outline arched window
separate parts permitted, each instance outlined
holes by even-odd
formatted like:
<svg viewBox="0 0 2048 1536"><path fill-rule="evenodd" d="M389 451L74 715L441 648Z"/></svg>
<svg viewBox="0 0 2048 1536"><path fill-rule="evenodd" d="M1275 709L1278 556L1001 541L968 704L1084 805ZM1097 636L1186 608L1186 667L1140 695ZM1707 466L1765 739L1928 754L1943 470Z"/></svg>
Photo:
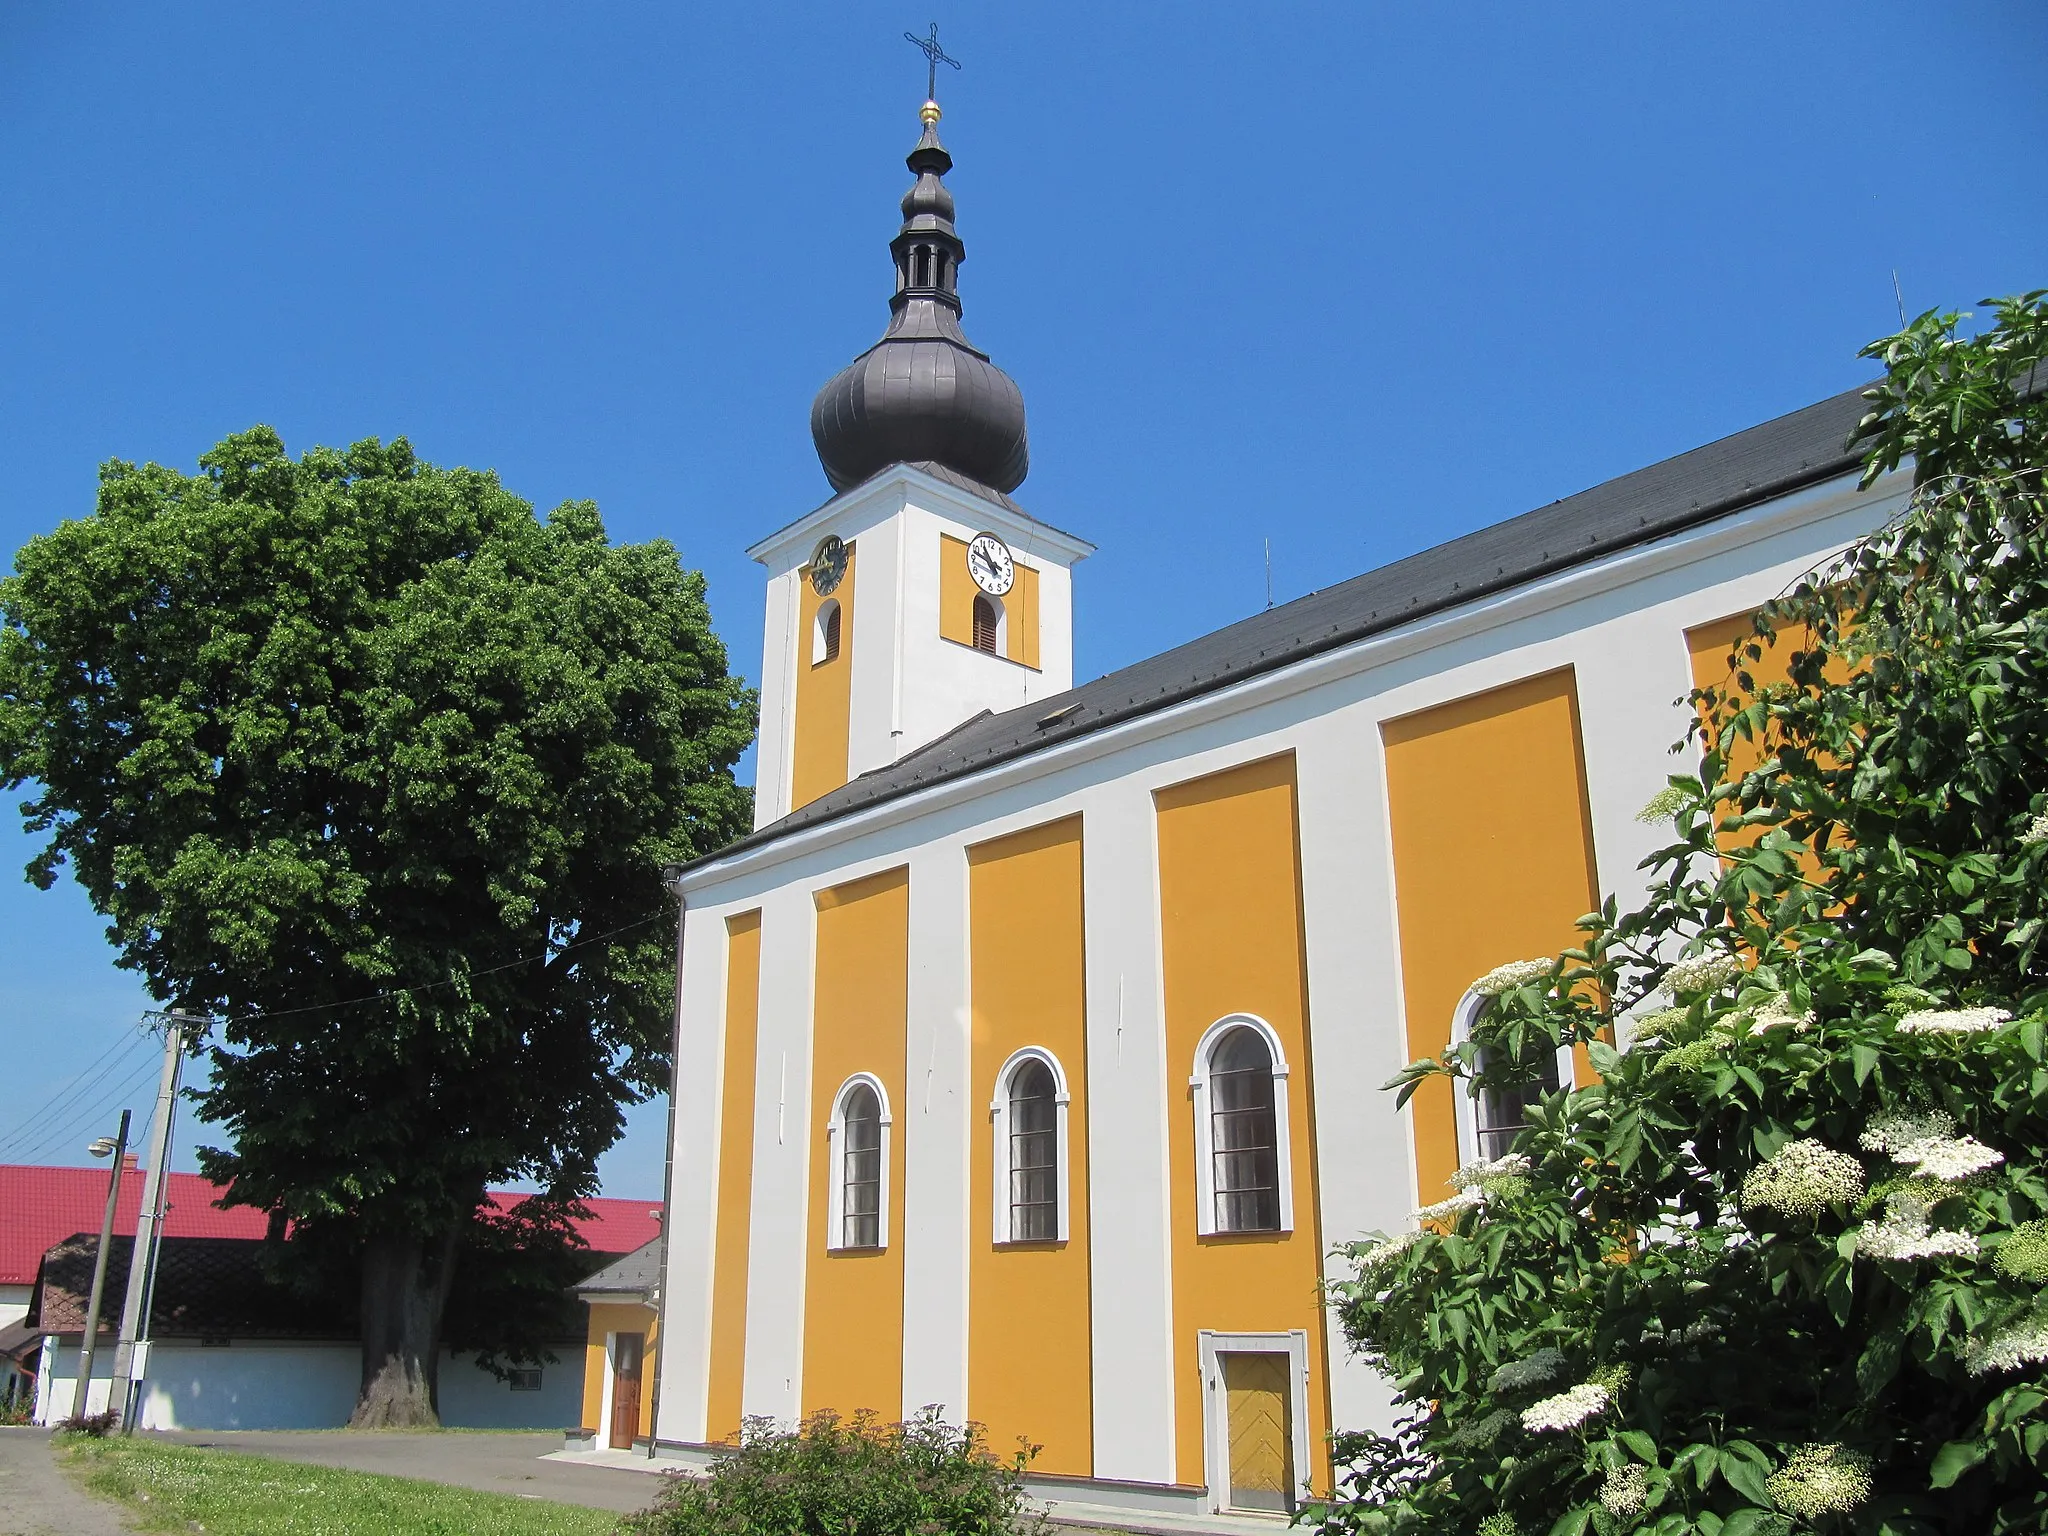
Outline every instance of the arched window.
<svg viewBox="0 0 2048 1536"><path fill-rule="evenodd" d="M838 1095L828 1133L828 1166L830 1174L827 1247L836 1250L880 1249L887 1245L889 1206L889 1150L891 1123L885 1091L875 1077L863 1072L848 1080Z"/></svg>
<svg viewBox="0 0 2048 1536"><path fill-rule="evenodd" d="M1485 1087L1476 1096L1464 1090L1456 1095L1461 1163L1498 1159L1510 1151L1518 1134L1528 1126L1527 1109L1548 1094L1557 1092L1571 1072L1569 1049L1554 1049L1541 1040L1535 1042L1524 1065L1533 1073L1531 1081L1514 1087ZM1468 992L1455 1013L1450 1043L1455 1046L1465 1043L1495 1004L1494 997ZM1480 1052L1481 1070L1494 1066L1492 1051Z"/></svg>
<svg viewBox="0 0 2048 1536"><path fill-rule="evenodd" d="M1204 1234L1290 1231L1292 1226L1291 1165L1287 1104L1287 1069L1280 1041L1269 1025L1252 1015L1232 1015L1212 1026L1198 1048L1192 1085L1196 1125L1198 1230Z"/></svg>
<svg viewBox="0 0 2048 1536"><path fill-rule="evenodd" d="M835 660L840 653L842 618L841 604L835 599L827 599L817 610L813 640L813 665L821 665Z"/></svg>
<svg viewBox="0 0 2048 1536"><path fill-rule="evenodd" d="M1029 1046L1013 1055L998 1072L992 1104L994 1239L998 1244L1064 1241L1068 1236L1068 1092L1060 1064L1048 1051Z"/></svg>
<svg viewBox="0 0 2048 1536"><path fill-rule="evenodd" d="M991 655L998 654L1002 614L1001 605L987 594L977 594L973 606L973 647Z"/></svg>

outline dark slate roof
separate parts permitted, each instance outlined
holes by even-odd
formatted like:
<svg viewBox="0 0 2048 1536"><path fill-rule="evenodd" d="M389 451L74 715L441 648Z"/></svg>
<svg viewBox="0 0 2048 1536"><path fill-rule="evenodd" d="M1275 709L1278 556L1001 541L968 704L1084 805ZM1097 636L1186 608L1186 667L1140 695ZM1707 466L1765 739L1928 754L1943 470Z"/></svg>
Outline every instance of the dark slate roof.
<svg viewBox="0 0 2048 1536"><path fill-rule="evenodd" d="M1855 470L1861 461L1848 440L1868 408L1860 387L1274 608L1054 697L998 714L980 715L894 764L874 770L700 861L707 862L1166 707L1625 549L1651 542Z"/></svg>
<svg viewBox="0 0 2048 1536"><path fill-rule="evenodd" d="M658 1283L660 1272L660 1241L658 1237L592 1275L575 1287L577 1294L588 1300L595 1299L601 1294L627 1293L644 1296L652 1292Z"/></svg>
<svg viewBox="0 0 2048 1536"><path fill-rule="evenodd" d="M347 1340L357 1335L353 1306L336 1311L302 1299L264 1274L261 1239L166 1237L161 1241L149 1328L153 1337L215 1337ZM83 1333L98 1235L79 1233L52 1247L45 1256L32 1295L28 1321L47 1333ZM101 1321L101 1336L110 1336L118 1325L134 1241L132 1236L115 1236L111 1242Z"/></svg>

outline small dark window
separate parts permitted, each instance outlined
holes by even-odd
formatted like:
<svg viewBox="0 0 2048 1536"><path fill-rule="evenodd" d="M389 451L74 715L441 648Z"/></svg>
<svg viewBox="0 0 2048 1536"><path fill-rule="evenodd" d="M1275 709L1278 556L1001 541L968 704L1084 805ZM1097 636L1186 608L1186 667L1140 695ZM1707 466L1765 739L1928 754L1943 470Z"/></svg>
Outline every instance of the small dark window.
<svg viewBox="0 0 2048 1536"><path fill-rule="evenodd" d="M842 1246L849 1248L880 1248L881 1114L878 1097L870 1085L858 1084L846 1095L842 1119Z"/></svg>
<svg viewBox="0 0 2048 1536"><path fill-rule="evenodd" d="M1240 1027L1228 1033L1211 1054L1208 1081L1211 1104L1211 1131L1217 1230L1224 1232L1277 1231L1280 1227L1277 1139L1272 1055L1265 1041L1254 1028Z"/></svg>
<svg viewBox="0 0 2048 1536"><path fill-rule="evenodd" d="M516 1392L539 1392L542 1388L542 1370L538 1368L515 1368L508 1371L508 1385L510 1390Z"/></svg>
<svg viewBox="0 0 2048 1536"><path fill-rule="evenodd" d="M827 603L818 616L820 631L817 648L817 654L814 664L825 664L837 659L840 651L842 612L840 605L836 601Z"/></svg>
<svg viewBox="0 0 2048 1536"><path fill-rule="evenodd" d="M1533 1080L1513 1087L1490 1087L1482 1089L1476 1100L1477 1150L1482 1159L1495 1160L1509 1153L1518 1134L1527 1127L1527 1108L1561 1087L1556 1051L1540 1039L1532 1041L1524 1066L1533 1074ZM1495 1052L1483 1049L1479 1055L1482 1072L1495 1065ZM1472 1025L1479 1025L1493 1005L1489 998L1473 1017Z"/></svg>
<svg viewBox="0 0 2048 1536"><path fill-rule="evenodd" d="M994 602L985 595L979 595L974 599L973 614L973 644L976 649L992 655L997 654L997 636L999 616Z"/></svg>
<svg viewBox="0 0 2048 1536"><path fill-rule="evenodd" d="M1045 1063L1036 1059L1023 1062L1011 1075L1008 1111L1010 1238L1012 1242L1055 1241L1059 1236L1057 1194L1057 1109L1055 1080Z"/></svg>

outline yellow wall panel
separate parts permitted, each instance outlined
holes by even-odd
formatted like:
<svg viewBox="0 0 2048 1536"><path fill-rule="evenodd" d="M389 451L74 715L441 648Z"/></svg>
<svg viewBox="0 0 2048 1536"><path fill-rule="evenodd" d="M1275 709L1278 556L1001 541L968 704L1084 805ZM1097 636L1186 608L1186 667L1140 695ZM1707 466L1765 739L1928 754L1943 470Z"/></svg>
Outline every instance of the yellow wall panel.
<svg viewBox="0 0 2048 1536"><path fill-rule="evenodd" d="M971 648L973 644L972 604L978 590L967 565L967 541L941 533L940 570L940 633L943 638Z"/></svg>
<svg viewBox="0 0 2048 1536"><path fill-rule="evenodd" d="M812 1062L810 1206L807 1219L802 1411L830 1408L849 1416L864 1408L891 1422L902 1414L904 1138L908 960L908 873L900 868L818 893ZM891 1119L886 1246L878 1250L834 1251L827 1248L827 1182L836 1176L826 1130L840 1086L859 1071L873 1074L885 1087Z"/></svg>
<svg viewBox="0 0 2048 1536"><path fill-rule="evenodd" d="M716 1443L737 1434L740 1428L747 1300L762 914L756 910L727 919L727 964L715 1226L707 1439Z"/></svg>
<svg viewBox="0 0 2048 1536"><path fill-rule="evenodd" d="M1309 1353L1309 1444L1317 1449L1316 1484L1327 1488L1328 1372L1319 1283L1322 1246L1314 1155L1313 1103L1293 760L1290 753L1159 792L1156 798L1168 1084L1174 1107L1169 1132L1176 1462L1181 1483L1204 1483L1205 1386L1200 1368L1198 1331L1270 1332L1306 1329ZM1189 1081L1199 1040L1213 1023L1232 1013L1254 1013L1275 1029L1289 1065L1288 1096L1294 1228L1290 1233L1197 1235L1194 1110Z"/></svg>
<svg viewBox="0 0 2048 1536"><path fill-rule="evenodd" d="M830 598L820 598L810 583L808 566L799 572L799 615L795 657L796 677L791 809L798 808L847 783L850 733L850 684L854 629L854 600L857 546L848 546L843 577ZM842 611L838 655L831 661L814 661L814 633L819 609L827 601L837 601Z"/></svg>
<svg viewBox="0 0 2048 1536"><path fill-rule="evenodd" d="M986 1425L992 1450L1007 1458L1022 1437L1042 1447L1034 1471L1085 1476L1093 1470L1085 1059L1085 992L1081 821L1070 818L969 849L973 1136L970 1181L970 1303L968 1415ZM1001 1065L1026 1045L1041 1047L1058 1058L1068 1086L1068 1239L1055 1243L999 1244L989 1105Z"/></svg>
<svg viewBox="0 0 2048 1536"><path fill-rule="evenodd" d="M1039 571L1020 562L1015 565L1015 583L1008 597L1007 654L1009 659L1034 670L1039 669Z"/></svg>
<svg viewBox="0 0 2048 1536"><path fill-rule="evenodd" d="M1597 906L1598 894L1574 677L1567 668L1384 724L1408 1057L1436 1056L1448 1045L1453 1014L1473 981L1506 961L1555 955L1578 940L1575 920ZM1454 1084L1446 1078L1427 1081L1411 1100L1421 1201L1437 1200L1459 1163Z"/></svg>
<svg viewBox="0 0 2048 1536"><path fill-rule="evenodd" d="M940 572L940 637L968 647L973 647L973 602L979 591L967 567L967 541L941 533ZM1039 571L1020 562L1014 563L1015 583L1003 601L1007 616L1004 654L1006 658L1035 670L1039 669Z"/></svg>

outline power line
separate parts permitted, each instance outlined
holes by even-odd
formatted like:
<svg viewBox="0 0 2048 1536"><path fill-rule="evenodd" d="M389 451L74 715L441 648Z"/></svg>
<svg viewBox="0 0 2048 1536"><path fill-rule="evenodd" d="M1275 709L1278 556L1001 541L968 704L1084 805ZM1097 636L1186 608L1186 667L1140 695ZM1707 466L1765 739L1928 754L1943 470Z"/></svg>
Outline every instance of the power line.
<svg viewBox="0 0 2048 1536"><path fill-rule="evenodd" d="M23 1162L36 1162L59 1150L67 1140L83 1133L114 1107L144 1089L158 1066L153 1052L150 1058L109 1092L103 1095L87 1107L79 1109L24 1150L21 1154Z"/></svg>
<svg viewBox="0 0 2048 1536"><path fill-rule="evenodd" d="M0 1138L0 1152L4 1152L30 1136L39 1136L52 1116L64 1113L86 1094L92 1091L111 1074L124 1068L132 1060L135 1047L148 1042L149 1035L137 1033L118 1042L83 1071L69 1087L49 1100Z"/></svg>

